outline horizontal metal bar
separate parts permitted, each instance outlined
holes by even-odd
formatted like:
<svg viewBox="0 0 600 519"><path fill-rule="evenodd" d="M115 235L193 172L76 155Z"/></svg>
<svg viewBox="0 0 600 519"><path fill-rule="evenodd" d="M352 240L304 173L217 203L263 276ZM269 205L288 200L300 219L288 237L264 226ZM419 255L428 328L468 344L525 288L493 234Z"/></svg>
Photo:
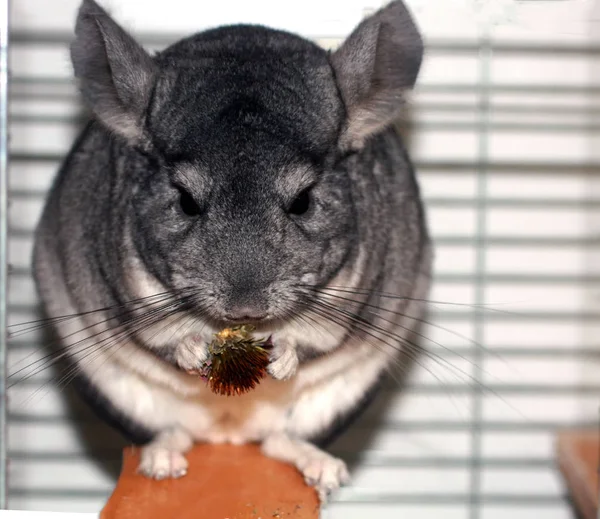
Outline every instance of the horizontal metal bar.
<svg viewBox="0 0 600 519"><path fill-rule="evenodd" d="M358 455L354 452L348 452L332 449L333 454L353 464L358 464L362 467L381 467L415 469L455 469L470 468L472 464L472 457L438 457L432 458L424 457L412 458L383 454L378 455L372 454ZM554 458L547 459L541 458L493 458L481 457L480 462L482 467L486 469L521 470L546 470L555 468L556 462Z"/></svg>
<svg viewBox="0 0 600 519"><path fill-rule="evenodd" d="M11 96L12 100L29 101L41 100L45 102L51 101L62 102L66 101L71 102L77 100L77 94L75 91L63 92L56 92L44 91L37 93L33 92L14 90L11 90Z"/></svg>
<svg viewBox="0 0 600 519"><path fill-rule="evenodd" d="M434 273L433 279L437 283L467 284L471 286L475 286L481 283L488 285L495 284L521 284L525 285L534 284L561 284L586 285L600 283L600 275L595 275L575 274L571 275L561 274L503 274L489 273L482 279L477 278L470 274L464 274L442 273ZM10 278L14 279L22 277L31 278L33 274L29 268L21 267L12 267L9 271Z"/></svg>
<svg viewBox="0 0 600 519"><path fill-rule="evenodd" d="M530 83L492 83L489 87L491 95L496 93L509 94L541 94L550 96L579 94L600 94L600 86L580 84L552 84L546 83L542 84ZM64 99L72 98L76 91L74 79L70 76L61 77L57 76L13 76L10 81L11 95L14 99L18 99L22 96L31 97L31 92L23 91L17 88L22 86L67 87L71 88L71 93L59 92L50 92L51 96L62 95ZM415 88L415 95L422 93L469 94L476 94L480 89L480 85L477 81L473 83L420 83Z"/></svg>
<svg viewBox="0 0 600 519"><path fill-rule="evenodd" d="M475 159L471 161L429 161L415 160L415 166L418 170L429 171L427 170L465 173L478 171L484 165L489 171L511 172L523 174L541 173L547 175L553 173L574 175L579 174L600 174L600 163L586 162L520 162L500 160L488 162ZM10 156L10 160L14 162L51 162L58 163L62 161L66 153L31 152L13 151Z"/></svg>
<svg viewBox="0 0 600 519"><path fill-rule="evenodd" d="M546 175L550 173L557 173L564 174L568 172L571 175L585 173L600 174L600 162L572 162L568 161L540 162L527 161L485 160L475 158L471 161L426 161L418 159L414 161L415 167L419 170L434 170L448 172L453 172L455 171L463 173L467 171L478 172L483 164L489 172L495 172L499 171L503 172L516 172L521 174L530 173L541 173Z"/></svg>
<svg viewBox="0 0 600 519"><path fill-rule="evenodd" d="M600 198L575 198L571 199L535 198L498 198L490 197L485 199L484 205L488 208L501 208L546 209L577 209L596 210L600 211ZM424 197L425 207L464 208L476 207L480 202L474 197L450 197L446 198L438 197Z"/></svg>
<svg viewBox="0 0 600 519"><path fill-rule="evenodd" d="M512 133L516 132L541 133L566 133L571 132L579 134L583 133L592 135L596 133L600 132L600 124L592 123L553 123L541 122L537 123L529 122L497 122L492 120L486 124L487 129L490 133L497 132L508 132ZM406 123L405 125L401 124L400 127L419 132L428 131L445 131L468 132L479 133L481 130L477 122L459 121L427 121L414 121ZM493 110L490 111L493 118Z"/></svg>
<svg viewBox="0 0 600 519"><path fill-rule="evenodd" d="M82 125L90 118L83 114L77 115L40 114L38 115L28 114L23 114L13 113L11 116L11 125L18 124L50 125L60 124L77 125Z"/></svg>
<svg viewBox="0 0 600 519"><path fill-rule="evenodd" d="M335 499L338 503L379 505L388 504L424 506L447 505L466 505L470 503L470 494L461 494L415 493L408 494L380 493L368 493L363 492L350 495L343 494ZM520 506L527 507L537 507L541 506L554 507L559 504L569 502L566 496L547 494L493 494L481 493L478 497L478 503L482 505L491 505L502 507Z"/></svg>
<svg viewBox="0 0 600 519"><path fill-rule="evenodd" d="M515 346L509 346L486 347L484 353L489 358L505 359L516 358L539 358L560 360L565 358L595 360L600 359L600 347L575 347L560 345L541 347L529 347L525 345L521 347ZM445 358L463 357L468 359L473 356L473 346L463 347L451 347L443 348L434 345L428 346L425 340L421 340L422 345L429 353ZM8 346L8 350L13 352L31 350L35 349L45 353L48 346L24 340L10 339ZM35 379L36 386L40 383L40 379ZM471 342L467 336L464 343ZM26 380L21 384L27 384Z"/></svg>
<svg viewBox="0 0 600 519"><path fill-rule="evenodd" d="M16 87L31 86L58 87L62 88L66 86L73 92L77 92L76 83L73 76L51 76L23 75L25 76L11 75L9 86L16 90ZM15 95L19 93L18 89L15 93Z"/></svg>
<svg viewBox="0 0 600 519"><path fill-rule="evenodd" d="M32 162L37 163L41 162L60 163L64 158L67 152L63 153L31 152L24 151L22 152L14 152L14 151L10 153L10 160L13 162Z"/></svg>
<svg viewBox="0 0 600 519"><path fill-rule="evenodd" d="M547 396L570 395L574 393L578 395L600 395L600 385L596 384L558 384L554 385L548 384L487 384L483 382L481 384L484 392L516 396ZM436 385L430 384L415 384L407 386L405 390L410 393L415 393L433 395L453 394L471 394L473 382L467 384L455 384L441 383ZM387 387L391 390L395 389L391 381ZM600 360L600 351L598 357Z"/></svg>
<svg viewBox="0 0 600 519"><path fill-rule="evenodd" d="M381 422L379 427L393 431L421 432L426 431L438 431L460 432L469 431L475 423L485 432L554 432L560 429L572 428L577 429L591 429L596 430L598 426L595 421L541 421L525 420L517 422L487 420L481 423L466 419L462 420L458 419L454 421L448 420L425 420L385 421ZM97 427L99 420L96 416L80 417L74 416L67 420L59 420L54 416L32 415L20 412L8 412L9 423L16 424L55 425L62 422L66 424L76 424L80 427ZM362 427L358 424L354 427L361 430L370 430L372 427Z"/></svg>
<svg viewBox="0 0 600 519"><path fill-rule="evenodd" d="M528 274L503 274L489 273L482 279L476 278L471 274L464 274L446 273L442 272L433 274L434 283L455 284L462 284L473 286L483 283L487 285L500 284L529 285L561 285L565 284L580 285L588 285L600 283L600 275L558 274L538 274L534 273ZM32 278L32 273L29 268L21 267L12 267L9 271L9 279L26 278Z"/></svg>
<svg viewBox="0 0 600 519"><path fill-rule="evenodd" d="M411 394L419 394L435 396L442 395L455 396L465 394L472 394L472 385L480 385L484 393L500 395L523 396L538 396L542 397L559 396L570 396L574 394L582 396L600 395L600 384L560 384L556 385L544 384L501 384L497 383L489 384L482 382L478 384L474 381L465 381L465 383L447 383L441 382L437 384L411 384L403 388L403 392ZM32 377L22 382L16 382L16 386L23 388L36 388L42 385L49 385L48 390L54 385L54 379L45 377L41 379ZM390 380L384 384L384 391L394 393L398 391L398 383ZM57 414L56 417L64 417L64 414ZM600 351L597 356L600 360ZM448 370L453 369L448 366Z"/></svg>
<svg viewBox="0 0 600 519"><path fill-rule="evenodd" d="M521 347L486 347L484 354L487 358L494 357L499 359L520 358L539 358L556 360L565 359L574 359L597 360L600 356L600 348L596 347L567 347L563 346L543 347L538 348L525 346ZM442 350L442 354L450 356L454 353L457 356L468 357L473 354L473 347L469 348L452 348L452 353ZM430 351L434 351L439 354L439 349L426 348Z"/></svg>
<svg viewBox="0 0 600 519"><path fill-rule="evenodd" d="M48 195L48 190L44 189L39 189L35 187L24 189L20 188L16 189L9 189L11 201L23 201L35 199L43 199Z"/></svg>
<svg viewBox="0 0 600 519"><path fill-rule="evenodd" d="M10 457L10 461L37 462L41 463L48 462L80 463L83 461L89 461L90 457L96 457L100 458L107 463L121 463L123 454L121 448L109 449L98 448L98 449L91 448L91 449L79 452L57 451L43 451L43 452L16 450L9 450Z"/></svg>
<svg viewBox="0 0 600 519"><path fill-rule="evenodd" d="M522 104L511 104L504 101L500 102L491 100L489 110L492 117L496 114L505 114L525 116L544 116L550 120L550 116L562 115L570 118L575 116L585 118L592 116L600 116L600 106L565 106L554 104L531 103L526 105ZM472 115L480 109L476 100L459 102L446 102L423 100L411 99L410 106L416 113L423 112L431 112L449 114L467 114ZM61 123L68 122L78 122L83 118L85 111L84 105L79 103L74 98L75 106L80 109L81 114L75 115L45 114L18 113L13 106L11 113L11 122L27 123L36 122ZM71 89L73 98L78 94L74 84L65 83ZM42 101L47 101L43 96L47 92L40 87L39 95ZM38 86L43 87L43 83Z"/></svg>
<svg viewBox="0 0 600 519"><path fill-rule="evenodd" d="M596 247L600 246L600 236L596 235L581 237L552 237L528 236L495 236L491 235L486 237L486 246L493 247L520 247L525 246L545 248L548 247ZM433 235L433 241L434 245L477 246L476 236L437 236ZM33 234L33 228L25 228L13 227L9 229L9 237L22 238L31 238Z"/></svg>
<svg viewBox="0 0 600 519"><path fill-rule="evenodd" d="M595 247L600 245L600 236L596 235L581 237L547 237L534 235L530 236L499 236L487 235L485 238L486 247L504 246L511 247L521 247L525 246L542 248L551 247L559 248L562 247ZM477 245L476 236L433 236L434 245Z"/></svg>
<svg viewBox="0 0 600 519"><path fill-rule="evenodd" d="M491 116L498 113L516 115L538 115L547 117L556 115L579 116L596 116L600 117L600 106L579 105L564 105L534 102L523 104L516 103L512 104L505 101L495 101L491 98L488 110ZM410 102L411 112L414 108L415 112L427 111L449 113L461 113L465 112L472 114L480 109L478 99L473 99L473 101L453 102L432 101L422 100L418 98L413 98Z"/></svg>
<svg viewBox="0 0 600 519"><path fill-rule="evenodd" d="M506 114L526 116L542 116L547 117L560 115L571 117L575 116L588 118L596 116L600 117L600 106L565 106L554 104L509 104L505 102L495 102L492 98L489 109L491 117L498 114ZM84 105L78 102L78 94L74 85L65 81L64 85L69 87L69 97L82 113L75 115L44 114L40 115L35 114L11 112L11 122L26 123L79 123L86 120ZM413 99L410 104L413 111L417 112L434 112L464 114L472 115L480 109L476 99L471 102L444 102ZM49 98L45 96L55 92L49 92L40 84L40 90L37 94L33 92L15 92L17 99L28 93L33 97L37 96L42 101L46 102L55 100L51 94ZM54 87L57 85L53 84L47 86Z"/></svg>
<svg viewBox="0 0 600 519"><path fill-rule="evenodd" d="M380 425L388 430L412 432L435 431L462 432L467 431L471 431L474 424L484 432L518 432L522 433L533 432L556 432L562 429L582 429L597 430L598 426L597 422L592 420L564 421L542 421L524 420L520 422L515 422L488 420L481 422L469 420L459 421L438 420L434 421L385 421Z"/></svg>
<svg viewBox="0 0 600 519"><path fill-rule="evenodd" d="M108 488L104 489L98 488L86 489L63 487L54 489L50 488L44 488L9 486L9 500L13 497L36 499L47 499L66 500L70 502L80 500L106 500L115 488Z"/></svg>
<svg viewBox="0 0 600 519"><path fill-rule="evenodd" d="M518 198L495 198L491 197L486 199L485 204L488 208L556 209L559 210L563 209L568 210L578 209L595 210L600 211L600 198L591 199L568 199ZM427 208L473 208L479 203L475 197L428 197L424 196L424 202ZM48 194L46 189L26 188L10 189L10 196L13 201L23 200L40 199L44 198Z"/></svg>
<svg viewBox="0 0 600 519"><path fill-rule="evenodd" d="M430 303L431 308L428 313L427 320L433 323L440 320L449 321L471 319L475 310L484 312L483 319L491 321L519 321L517 322L544 320L559 321L581 321L598 320L600 323L600 311L595 312L593 311L527 311L523 310L515 311L506 309L506 305L495 307L491 305L485 307L466 304L449 302L445 304L441 302L437 303L434 301ZM15 303L8 306L8 312L25 312L31 309L31 305L27 305ZM456 306L463 306L468 309L460 310L449 309Z"/></svg>
<svg viewBox="0 0 600 519"><path fill-rule="evenodd" d="M587 57L591 55L600 55L600 46L594 45L566 44L558 44L550 39L546 42L512 42L496 41L492 40L485 42L485 47L490 49L496 54L525 54L546 55L552 57L559 55L565 56L580 55ZM12 45L68 45L73 38L72 32L56 31L38 31L16 30L11 35ZM480 40L472 40L458 41L454 39L428 39L427 44L428 53L470 53L477 54L483 46ZM179 33L161 32L137 32L132 32L140 42L147 45L168 45L193 33L193 31ZM317 35L305 34L306 38L314 40L324 40L341 39L346 35ZM209 27L200 26L196 31L202 31Z"/></svg>
<svg viewBox="0 0 600 519"><path fill-rule="evenodd" d="M496 122L492 120L488 124L489 131L504 132L555 133L564 133L568 132L592 134L600 132L600 124L590 123L555 123L541 122L537 123L527 122ZM478 122L460 121L414 120L406 123L401 123L399 127L416 131L436 131L479 132ZM13 114L11 118L11 125L20 124L50 125L63 124L75 126L82 126L88 119L84 116L62 115L49 115Z"/></svg>
<svg viewBox="0 0 600 519"><path fill-rule="evenodd" d="M374 453L366 453L359 455L352 451L345 451L337 449L331 449L331 453L351 463L358 463L364 467L382 467L416 469L456 469L469 468L471 461L470 457L414 457L414 458ZM46 451L42 452L15 450L9 450L9 457L11 461L17 461L41 463L48 462L78 463L89 461L90 457L101 458L105 463L120 464L122 460L122 450L118 448L109 450L105 449L93 449L83 452ZM529 458L525 457L513 458L501 458L481 457L481 465L488 469L522 470L532 469L543 470L555 468L556 463L555 458Z"/></svg>
<svg viewBox="0 0 600 519"><path fill-rule="evenodd" d="M403 494L399 493L382 493L378 492L368 493L358 491L352 495L344 494L337 496L330 506L334 507L336 503L359 504L385 504L396 505L432 506L469 505L470 494L459 493L442 493L432 492ZM78 500L105 499L112 492L113 488L101 489L62 488L58 489L38 487L24 487L16 486L9 489L9 497L54 499L61 500ZM568 497L560 495L542 494L495 494L482 493L480 502L485 505L491 505L499 507L509 507L517 505L531 507L543 506L552 507L568 503Z"/></svg>
<svg viewBox="0 0 600 519"><path fill-rule="evenodd" d="M573 85L565 84L502 83L492 83L487 87L490 95L499 94L528 94L545 95L553 97L568 95L596 95L600 94L600 86L596 86L576 84ZM416 86L414 91L416 96L422 93L465 94L476 94L481 88L479 83L467 83L463 84L449 83L421 83Z"/></svg>
<svg viewBox="0 0 600 519"><path fill-rule="evenodd" d="M600 283L600 275L572 274L538 274L534 273L528 274L517 274L509 273L505 274L487 273L483 279L476 278L471 274L461 274L441 273L439 274L434 274L434 280L438 282L477 285L478 283L493 284L582 284L586 285Z"/></svg>

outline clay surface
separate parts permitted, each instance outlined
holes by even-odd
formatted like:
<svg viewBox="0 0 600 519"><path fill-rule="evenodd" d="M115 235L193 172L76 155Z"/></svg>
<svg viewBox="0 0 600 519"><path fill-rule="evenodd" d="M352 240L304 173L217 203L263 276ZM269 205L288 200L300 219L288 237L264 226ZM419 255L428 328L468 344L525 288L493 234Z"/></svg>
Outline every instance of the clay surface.
<svg viewBox="0 0 600 519"><path fill-rule="evenodd" d="M316 492L305 484L301 475L294 467L265 457L256 445L237 446L227 445L198 445L187 455L190 464L187 476L176 480L154 481L136 473L136 469L139 462L139 449L130 448L124 451L123 468L115 490L101 513L101 519L164 519L168 518L189 519L318 519L320 509Z"/></svg>

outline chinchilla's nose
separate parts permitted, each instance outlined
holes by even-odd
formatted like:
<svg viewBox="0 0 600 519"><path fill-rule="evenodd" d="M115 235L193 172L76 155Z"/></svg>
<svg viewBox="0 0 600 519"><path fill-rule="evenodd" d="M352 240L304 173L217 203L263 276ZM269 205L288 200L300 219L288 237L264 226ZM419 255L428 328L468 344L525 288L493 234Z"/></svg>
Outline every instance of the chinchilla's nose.
<svg viewBox="0 0 600 519"><path fill-rule="evenodd" d="M226 274L220 286L221 297L219 304L221 314L225 320L232 322L252 322L264 320L269 317L272 284L276 277L275 273L269 267L268 262L261 258L255 258L250 247L246 247L246 249L228 257L222 256Z"/></svg>
<svg viewBox="0 0 600 519"><path fill-rule="evenodd" d="M267 314L266 310L253 305L236 305L238 306L233 306L226 310L225 317L227 321L236 322L251 322L260 321L266 318Z"/></svg>

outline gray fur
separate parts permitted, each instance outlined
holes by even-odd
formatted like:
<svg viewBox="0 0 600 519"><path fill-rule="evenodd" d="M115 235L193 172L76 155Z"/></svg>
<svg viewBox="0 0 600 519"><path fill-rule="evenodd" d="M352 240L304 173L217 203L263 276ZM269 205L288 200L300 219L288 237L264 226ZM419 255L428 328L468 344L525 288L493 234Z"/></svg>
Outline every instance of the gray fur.
<svg viewBox="0 0 600 519"><path fill-rule="evenodd" d="M365 138L380 131L398 118L403 107L405 92L413 87L420 68L423 51L423 44L419 33L414 25L406 8L401 2L392 2L388 6L362 22L332 57L332 62L337 78L338 84L348 112L342 143L351 148L360 148Z"/></svg>
<svg viewBox="0 0 600 519"><path fill-rule="evenodd" d="M98 118L109 128L133 140L140 137L142 120L149 101L157 69L152 59L102 8L92 1L84 1L80 10L75 30L76 39L71 48L71 54L75 75L79 79L83 96L86 102Z"/></svg>
<svg viewBox="0 0 600 519"><path fill-rule="evenodd" d="M41 296L51 317L123 304L136 297L129 291L131 274L150 276L171 291L195 287L199 294L184 310L216 330L230 323L229 316L267 316L258 329L286 327L291 315L303 315L305 302L299 294L300 286L326 287L340 279L352 279L354 289L367 290L359 303L335 302L343 310L354 312L367 322L395 331L415 323L381 318L369 311L368 303L407 312L408 300L385 301L378 292L417 297L419 280L430 276L428 237L417 184L401 139L390 125L402 110L402 96L416 81L422 53L422 41L404 5L397 0L361 24L339 50L331 54L299 36L258 26L227 26L194 35L151 57L92 0L83 0L71 53L82 93L94 117L69 154L52 189L36 234L35 269ZM179 342L147 343L136 328L128 325L127 316L111 315L125 329L139 352L151 351L167 371L176 362ZM332 346L301 342L297 345L300 370L350 346L351 330ZM304 189L310 189L310 207L304 215L288 214L290 206ZM182 196L193 199L200 214L187 217L179 207ZM347 408L332 409L332 419L307 436L322 435L335 419L351 410ZM162 432L138 415L140 426ZM398 355L390 351L389 366Z"/></svg>

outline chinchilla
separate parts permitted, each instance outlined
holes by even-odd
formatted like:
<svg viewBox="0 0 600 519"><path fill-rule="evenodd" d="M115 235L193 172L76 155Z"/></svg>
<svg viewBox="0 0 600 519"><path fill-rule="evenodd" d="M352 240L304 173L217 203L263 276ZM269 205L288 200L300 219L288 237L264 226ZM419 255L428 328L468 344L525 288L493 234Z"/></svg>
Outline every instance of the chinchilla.
<svg viewBox="0 0 600 519"><path fill-rule="evenodd" d="M75 75L91 118L59 170L37 229L34 254L35 277L43 305L61 339L61 353L75 365L80 391L106 419L143 448L139 471L153 478L183 477L187 470L186 452L196 442L260 443L264 454L294 464L323 498L349 478L345 463L321 450L320 442L340 430L361 410L387 370L416 354L409 337L419 320L429 284L432 252L414 171L394 124L403 113L407 92L414 86L422 59L423 41L404 3L396 0L361 22L337 50L330 52L299 36L255 25L225 26L192 35L151 56L93 0L84 0L79 10L71 52ZM255 325L257 335L273 337L268 375L252 392L232 397L216 395L196 376L189 374L207 359L207 345L220 329L243 322Z"/></svg>

